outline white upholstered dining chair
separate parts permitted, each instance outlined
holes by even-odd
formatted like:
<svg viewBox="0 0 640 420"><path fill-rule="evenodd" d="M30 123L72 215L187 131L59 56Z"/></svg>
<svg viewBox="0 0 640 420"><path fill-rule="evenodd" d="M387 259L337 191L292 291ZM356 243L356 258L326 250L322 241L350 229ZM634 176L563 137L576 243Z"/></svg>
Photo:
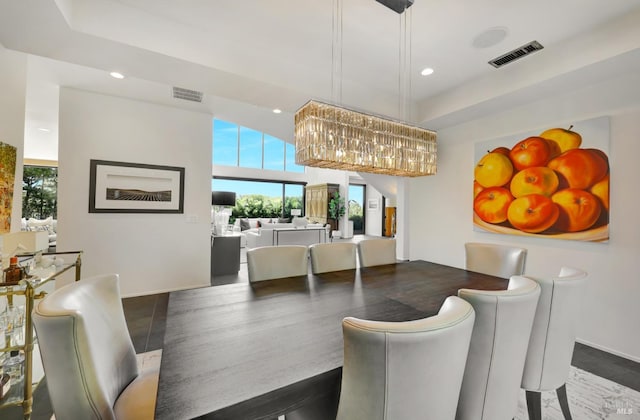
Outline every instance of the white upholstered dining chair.
<svg viewBox="0 0 640 420"><path fill-rule="evenodd" d="M486 274L507 279L514 275L524 275L524 270L527 250L523 248L495 244L470 242L465 244L465 268L468 270Z"/></svg>
<svg viewBox="0 0 640 420"><path fill-rule="evenodd" d="M329 395L286 414L286 420L371 420L398 419L454 419L475 317L472 305L460 298L451 295L444 302L437 315L419 320L403 322L387 322L366 320L348 317L343 320L344 358L339 396Z"/></svg>
<svg viewBox="0 0 640 420"><path fill-rule="evenodd" d="M518 401L522 376L528 344L540 292L540 287L537 282L522 276L512 276L509 282L507 290L493 291L465 289L460 289L457 295L473 305L476 316L455 420L509 420L515 417Z"/></svg>
<svg viewBox="0 0 640 420"><path fill-rule="evenodd" d="M337 420L411 419L416 418L449 419L454 418L475 315L472 307L464 300L451 295L446 299L437 315L428 318L404 322L386 322L347 318L343 319L344 353L344 362Z"/></svg>
<svg viewBox="0 0 640 420"><path fill-rule="evenodd" d="M153 419L158 383L158 371L149 371L142 375L138 371L135 352L126 324L118 284L118 275L110 274L83 279L56 290L36 305L33 317L53 410L57 419L134 419L138 420Z"/></svg>
<svg viewBox="0 0 640 420"><path fill-rule="evenodd" d="M396 264L396 239L369 239L358 242L357 246L358 256L360 267L365 267L381 265Z"/></svg>
<svg viewBox="0 0 640 420"><path fill-rule="evenodd" d="M318 274L327 272L356 269L356 244L348 242L336 242L334 243L326 243L314 244L309 247L312 271L314 274Z"/></svg>
<svg viewBox="0 0 640 420"><path fill-rule="evenodd" d="M254 282L289 277L304 276L308 274L308 247L300 245L286 245L281 246L270 246L253 248L247 251L247 261L249 282Z"/></svg>
<svg viewBox="0 0 640 420"><path fill-rule="evenodd" d="M526 392L527 406L530 420L541 420L541 392L555 390L565 419L571 419L565 386L569 375L576 335L576 328L580 315L580 306L586 282L587 273L576 268L562 267L558 276L550 279L534 279L541 285L541 293L537 308L528 348L521 386Z"/></svg>

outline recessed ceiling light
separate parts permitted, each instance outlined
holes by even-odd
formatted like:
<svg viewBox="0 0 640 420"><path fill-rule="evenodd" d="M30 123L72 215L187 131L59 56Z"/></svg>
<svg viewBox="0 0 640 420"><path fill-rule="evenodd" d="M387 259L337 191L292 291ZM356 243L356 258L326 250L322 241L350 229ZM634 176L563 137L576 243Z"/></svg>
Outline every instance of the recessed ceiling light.
<svg viewBox="0 0 640 420"><path fill-rule="evenodd" d="M421 75L426 76L430 75L434 73L434 70L431 68L426 68L421 71Z"/></svg>
<svg viewBox="0 0 640 420"><path fill-rule="evenodd" d="M277 109L273 109L273 113L278 114L280 114L282 111L280 109L276 108Z"/></svg>
<svg viewBox="0 0 640 420"><path fill-rule="evenodd" d="M37 129L40 131L45 132L50 132L50 130L46 128L41 128L43 127Z"/></svg>
<svg viewBox="0 0 640 420"><path fill-rule="evenodd" d="M110 75L114 78L119 79L123 79L124 77L124 75L118 72L111 72Z"/></svg>

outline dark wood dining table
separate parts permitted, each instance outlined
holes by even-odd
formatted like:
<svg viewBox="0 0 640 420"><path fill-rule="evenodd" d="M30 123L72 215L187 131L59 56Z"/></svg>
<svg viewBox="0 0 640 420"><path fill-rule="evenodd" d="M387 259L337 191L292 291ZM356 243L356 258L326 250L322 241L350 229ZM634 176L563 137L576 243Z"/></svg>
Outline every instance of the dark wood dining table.
<svg viewBox="0 0 640 420"><path fill-rule="evenodd" d="M342 318L349 316L375 320L394 321L414 320L436 314L446 297L457 294L459 288L494 290L506 289L508 280L420 260L402 263L248 284L242 283L180 291L170 293L156 407L156 419L272 419L336 388L339 384L343 359Z"/></svg>

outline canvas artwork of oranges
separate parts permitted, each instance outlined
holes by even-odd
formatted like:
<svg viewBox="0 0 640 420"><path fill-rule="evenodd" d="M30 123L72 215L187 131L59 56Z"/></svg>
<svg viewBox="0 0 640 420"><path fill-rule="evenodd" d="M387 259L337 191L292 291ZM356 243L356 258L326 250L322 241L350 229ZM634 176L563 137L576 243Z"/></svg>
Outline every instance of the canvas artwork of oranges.
<svg viewBox="0 0 640 420"><path fill-rule="evenodd" d="M609 162L607 154L601 149L583 146L583 136L571 126L567 128L548 128L539 134L516 140L514 144L507 144L488 150L476 163L474 170L473 195L474 224L482 229L499 233L549 236L565 239L600 241L608 239L609 207Z"/></svg>

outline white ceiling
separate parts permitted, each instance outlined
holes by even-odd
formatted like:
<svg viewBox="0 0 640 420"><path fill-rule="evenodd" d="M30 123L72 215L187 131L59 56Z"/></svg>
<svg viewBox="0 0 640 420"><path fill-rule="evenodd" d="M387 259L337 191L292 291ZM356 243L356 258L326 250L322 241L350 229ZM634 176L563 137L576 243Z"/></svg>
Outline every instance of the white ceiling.
<svg viewBox="0 0 640 420"><path fill-rule="evenodd" d="M6 48L29 53L26 137L34 146L25 145L25 157L30 150L43 149L57 133L57 86L67 86L221 114L244 103L254 112L269 114L274 107L285 111L278 117L291 119L296 109L312 98L333 102L387 116L405 119L434 130L518 103L543 90L569 90L586 81L620 71L619 58L636 67L640 61L640 0L417 0L406 15L399 15L373 0L342 0L342 73L332 71L334 0L236 0L0 0L0 43ZM405 74L410 75L410 114L400 113L400 41L401 21L406 18L411 44L410 67ZM546 47L541 51L496 70L487 61L535 39ZM194 104L170 98L172 85L205 92L204 104ZM474 38L491 28L505 29L507 36L495 45L484 48L473 47ZM109 77L108 72L116 70L127 76L122 82ZM420 69L432 67L436 73L427 77L420 76ZM332 85L332 77L341 81L342 95ZM48 134L37 129L42 127L52 130Z"/></svg>

